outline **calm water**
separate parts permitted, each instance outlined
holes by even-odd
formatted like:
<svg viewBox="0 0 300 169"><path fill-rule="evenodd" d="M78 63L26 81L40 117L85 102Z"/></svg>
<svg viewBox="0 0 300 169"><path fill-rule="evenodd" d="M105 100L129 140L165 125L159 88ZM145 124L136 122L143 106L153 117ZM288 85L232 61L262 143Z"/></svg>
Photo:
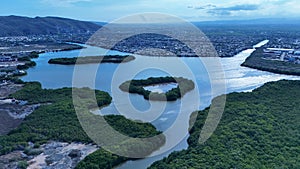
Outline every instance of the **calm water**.
<svg viewBox="0 0 300 169"><path fill-rule="evenodd" d="M178 84L176 83L168 83L164 84L161 84L148 86L142 87L146 90L153 92L164 93L169 91L174 88L178 87Z"/></svg>
<svg viewBox="0 0 300 169"><path fill-rule="evenodd" d="M27 81L38 81L42 84L43 88L80 87L86 86L109 92L113 98L112 104L95 113L104 114L122 114L128 118L151 122L159 130L166 131L167 143L151 157L139 160L127 162L118 167L123 169L140 168L146 168L156 161L165 157L172 152L188 148L186 140L188 137L188 122L190 114L196 110L203 109L209 106L213 97L226 93L250 91L262 85L267 82L283 79L294 79L300 80L299 77L275 74L239 66L255 49L248 49L233 57L229 58L174 58L158 57L136 56L136 60L128 63L116 64L101 64L100 66L93 64L82 65L78 66L74 69L74 66L56 65L51 65L47 63L50 58L66 57L87 56L109 54L117 54L124 55L125 53L114 51L108 51L104 49L96 47L86 46L88 48L80 50L41 54L39 58L35 59L37 66L28 70L28 75L23 77L22 80ZM196 82L196 89L186 94L182 99L172 102L161 102L144 100L142 96L121 92L118 87L123 82L133 78L138 79L142 79L155 76L167 76L165 75L182 76L192 79ZM175 132L171 132L170 128L174 128L174 122L178 127ZM223 86L222 79L226 86L225 90L217 90ZM254 46L256 47L266 44L267 40ZM216 63L220 63L221 67L217 68L213 67ZM73 80L74 70L77 77ZM127 97L127 101L123 100Z"/></svg>

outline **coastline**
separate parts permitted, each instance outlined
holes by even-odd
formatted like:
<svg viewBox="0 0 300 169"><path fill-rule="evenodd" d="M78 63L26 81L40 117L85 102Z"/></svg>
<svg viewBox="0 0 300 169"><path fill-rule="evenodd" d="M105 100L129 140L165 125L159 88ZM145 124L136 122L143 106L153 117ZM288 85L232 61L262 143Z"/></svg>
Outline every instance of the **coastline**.
<svg viewBox="0 0 300 169"><path fill-rule="evenodd" d="M124 164L119 165L122 166ZM117 168L119 168L118 166Z"/></svg>
<svg viewBox="0 0 300 169"><path fill-rule="evenodd" d="M248 57L246 59L241 65L242 66L250 68L273 73L285 75L291 75L300 76L300 64L288 63L288 62L273 60L269 60L262 58L263 54L263 46L267 44L268 42L261 46L257 45L253 46L256 50Z"/></svg>

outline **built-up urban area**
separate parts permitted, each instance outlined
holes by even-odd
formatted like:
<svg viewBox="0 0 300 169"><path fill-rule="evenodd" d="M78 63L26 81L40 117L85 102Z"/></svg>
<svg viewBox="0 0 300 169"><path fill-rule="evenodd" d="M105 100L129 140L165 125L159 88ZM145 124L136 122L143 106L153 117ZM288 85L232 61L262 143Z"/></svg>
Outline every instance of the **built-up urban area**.
<svg viewBox="0 0 300 169"><path fill-rule="evenodd" d="M291 49L277 48L266 48L265 50L264 48L263 58L266 59L271 60L275 60L287 62L296 64L300 64L300 50Z"/></svg>
<svg viewBox="0 0 300 169"><path fill-rule="evenodd" d="M249 25L227 25L221 27L217 25L211 25L209 26L199 26L199 29L203 31L213 45L220 57L231 57L246 49L253 48L254 45L263 40L268 39L269 43L264 46L265 47L263 59L286 61L284 62L299 64L300 40L296 38L300 33L292 29L284 28L279 26L275 29L262 26L255 26L255 29L249 28ZM39 53L67 50L81 49L82 47L68 42L74 42L83 43L88 42L93 45L98 45L97 43L93 44L93 41L88 39L92 36L92 32L84 34L73 34L69 33L61 34L36 35L20 36L8 36L0 37L0 79L2 83L11 78L26 74L25 69L36 65L30 59L37 57ZM192 57L196 56L193 50L188 47L185 43L171 37L151 33L147 34L140 34L121 40L110 49L131 53L135 53L153 56L167 56L172 55L184 57ZM103 37L101 47L108 48L110 47L104 44L111 41L119 33L113 32L113 34L108 34L106 39ZM186 39L196 43L200 40L194 37L190 37L186 34L182 36ZM134 33L135 28L130 27L126 33ZM162 50L152 50L148 51L144 48L157 48Z"/></svg>

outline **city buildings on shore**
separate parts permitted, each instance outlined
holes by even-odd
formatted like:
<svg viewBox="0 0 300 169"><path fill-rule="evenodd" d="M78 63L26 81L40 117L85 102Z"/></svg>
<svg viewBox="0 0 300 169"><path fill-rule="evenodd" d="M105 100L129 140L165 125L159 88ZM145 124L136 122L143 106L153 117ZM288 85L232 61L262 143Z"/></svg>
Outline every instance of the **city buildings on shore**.
<svg viewBox="0 0 300 169"><path fill-rule="evenodd" d="M275 60L287 62L291 63L300 64L300 50L293 49L277 48L267 48L263 50L264 52L263 57L264 59Z"/></svg>
<svg viewBox="0 0 300 169"><path fill-rule="evenodd" d="M15 62L19 60L15 57L11 56L0 56L0 62Z"/></svg>

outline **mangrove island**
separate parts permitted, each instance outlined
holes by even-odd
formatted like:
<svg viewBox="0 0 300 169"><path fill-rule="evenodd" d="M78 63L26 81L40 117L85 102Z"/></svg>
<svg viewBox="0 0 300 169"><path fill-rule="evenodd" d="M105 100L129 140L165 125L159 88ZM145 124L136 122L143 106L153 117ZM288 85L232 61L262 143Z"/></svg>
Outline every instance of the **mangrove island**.
<svg viewBox="0 0 300 169"><path fill-rule="evenodd" d="M135 59L135 57L131 55L127 55L123 56L119 55L107 55L105 56L86 56L82 57L64 58L54 58L49 60L48 63L51 64L71 65L79 64L83 64L100 63L118 63L127 62L131 61Z"/></svg>
<svg viewBox="0 0 300 169"><path fill-rule="evenodd" d="M144 98L148 100L165 101L174 101L183 96L188 92L194 89L195 85L193 81L182 77L172 77L168 76L166 77L151 77L147 79L139 80L133 80L127 81L121 84L119 87L121 90L126 92L139 94L144 96ZM169 83L176 83L179 85L178 86L166 92L155 92L147 90L143 87L154 85L164 84L168 84Z"/></svg>

